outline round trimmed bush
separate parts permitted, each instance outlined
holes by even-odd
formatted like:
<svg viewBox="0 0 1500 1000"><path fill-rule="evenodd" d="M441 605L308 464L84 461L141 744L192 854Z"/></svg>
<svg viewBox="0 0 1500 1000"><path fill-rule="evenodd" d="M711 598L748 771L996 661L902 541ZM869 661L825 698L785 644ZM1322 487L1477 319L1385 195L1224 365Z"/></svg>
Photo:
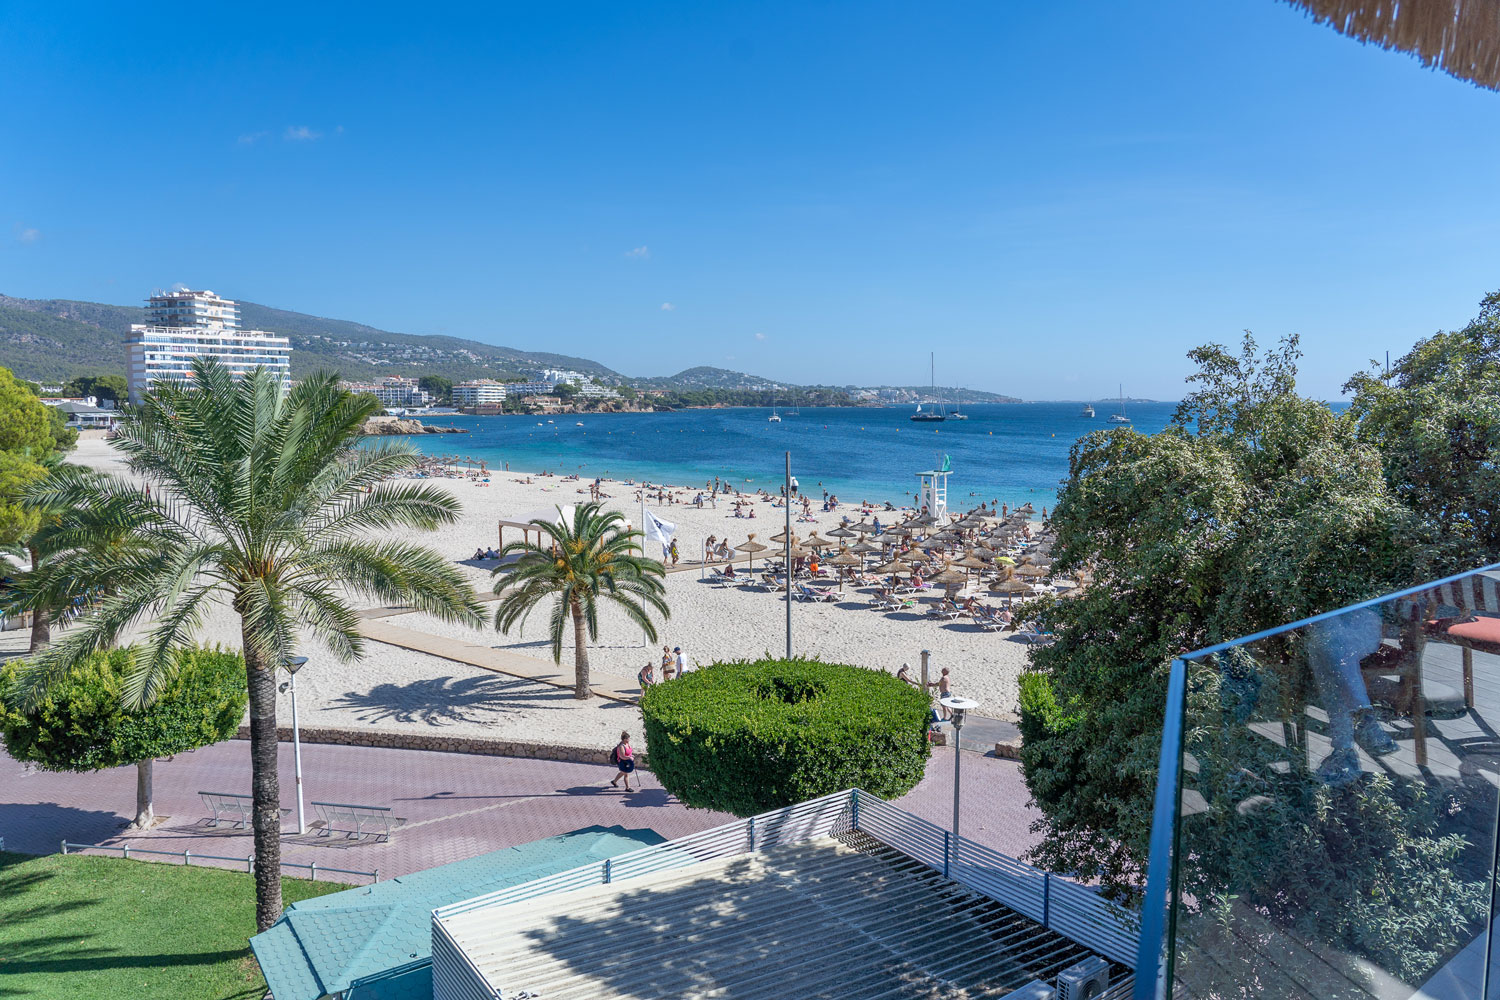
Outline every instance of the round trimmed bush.
<svg viewBox="0 0 1500 1000"><path fill-rule="evenodd" d="M748 816L854 786L886 798L902 795L921 779L930 750L926 735L929 701L926 695L884 671L803 659L716 663L648 690L641 701L651 770L665 788L686 804Z"/></svg>

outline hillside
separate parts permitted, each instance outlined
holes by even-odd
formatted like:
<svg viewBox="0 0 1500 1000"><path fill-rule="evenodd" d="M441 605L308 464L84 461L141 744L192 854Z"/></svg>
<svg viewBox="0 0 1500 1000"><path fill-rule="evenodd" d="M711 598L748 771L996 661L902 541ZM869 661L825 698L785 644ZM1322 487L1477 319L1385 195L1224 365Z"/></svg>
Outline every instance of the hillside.
<svg viewBox="0 0 1500 1000"><path fill-rule="evenodd" d="M876 398L893 403L928 398L950 402L1015 402L1015 398L976 390L923 386L862 388L853 386L798 385L710 366L693 367L665 377L627 378L605 366L587 359L548 352L527 351L455 337L392 332L351 321L320 317L243 301L239 303L243 327L285 334L291 339L293 377L302 377L319 370L336 370L349 379L369 379L396 374L408 376L437 375L456 381L485 377L500 379L527 377L548 368L578 371L612 384L626 383L645 390L664 390L686 394L724 394L743 393L764 394L767 401L797 397L803 405ZM0 295L0 364L27 379L55 383L80 375L124 374L126 364L124 343L131 324L144 322L144 308L60 299L27 299Z"/></svg>
<svg viewBox="0 0 1500 1000"><path fill-rule="evenodd" d="M437 374L453 379L519 377L529 371L545 368L569 369L615 381L621 376L595 361L548 352L531 352L452 337L396 333L349 321L324 318L241 301L242 326L285 334L291 339L293 376L302 376L321 369L336 369L349 378L370 378L393 374ZM124 342L131 324L143 322L144 308L67 300L35 300L0 295L0 365L33 380L55 381L81 374L125 373Z"/></svg>

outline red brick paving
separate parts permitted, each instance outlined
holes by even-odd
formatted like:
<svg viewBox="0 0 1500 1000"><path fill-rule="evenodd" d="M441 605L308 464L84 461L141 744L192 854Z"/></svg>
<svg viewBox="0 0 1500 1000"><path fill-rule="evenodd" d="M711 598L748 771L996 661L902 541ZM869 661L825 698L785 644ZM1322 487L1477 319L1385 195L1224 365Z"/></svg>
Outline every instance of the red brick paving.
<svg viewBox="0 0 1500 1000"><path fill-rule="evenodd" d="M596 765L408 750L309 744L302 747L306 799L389 806L407 822L388 843L350 841L340 836L290 835L283 840L284 861L366 871L379 868L382 879L592 825L648 828L670 839L729 821L727 814L686 808L662 790L649 773L640 774L642 789L630 795L608 788L614 769ZM248 742L231 740L155 765L155 811L171 818L147 834L122 829L134 812L135 773L133 767L89 774L57 774L31 769L0 753L0 833L7 849L37 853L57 852L61 839L244 858L253 852L248 831L210 828L198 790L249 793ZM1015 762L964 752L964 835L1015 857L1036 842L1028 827L1036 816ZM953 749L937 748L922 782L896 804L945 827L951 823ZM295 803L290 745L281 745L281 783L284 809ZM294 829L294 815L286 814L286 829ZM308 823L318 818L309 804Z"/></svg>

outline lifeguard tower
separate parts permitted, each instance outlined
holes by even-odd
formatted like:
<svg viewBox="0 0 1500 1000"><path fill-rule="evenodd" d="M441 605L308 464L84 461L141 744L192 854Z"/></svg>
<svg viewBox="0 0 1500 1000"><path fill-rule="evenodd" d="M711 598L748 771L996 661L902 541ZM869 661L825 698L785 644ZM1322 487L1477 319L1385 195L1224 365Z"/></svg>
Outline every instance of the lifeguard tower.
<svg viewBox="0 0 1500 1000"><path fill-rule="evenodd" d="M920 506L925 507L930 515L940 524L945 523L947 519L947 482L951 469L951 458L944 454L939 468L918 473Z"/></svg>

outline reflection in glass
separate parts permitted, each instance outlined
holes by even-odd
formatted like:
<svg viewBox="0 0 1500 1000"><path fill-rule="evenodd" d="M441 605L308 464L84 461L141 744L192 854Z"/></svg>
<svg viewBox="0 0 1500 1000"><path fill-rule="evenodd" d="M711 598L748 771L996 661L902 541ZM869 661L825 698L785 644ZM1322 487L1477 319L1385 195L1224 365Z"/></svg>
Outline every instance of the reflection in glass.
<svg viewBox="0 0 1500 1000"><path fill-rule="evenodd" d="M1482 997L1494 857L1500 684L1500 603L1493 574L1476 574L1452 583L1350 610L1188 660L1171 948L1173 993L1185 997L1408 998L1421 988L1431 997Z"/></svg>

